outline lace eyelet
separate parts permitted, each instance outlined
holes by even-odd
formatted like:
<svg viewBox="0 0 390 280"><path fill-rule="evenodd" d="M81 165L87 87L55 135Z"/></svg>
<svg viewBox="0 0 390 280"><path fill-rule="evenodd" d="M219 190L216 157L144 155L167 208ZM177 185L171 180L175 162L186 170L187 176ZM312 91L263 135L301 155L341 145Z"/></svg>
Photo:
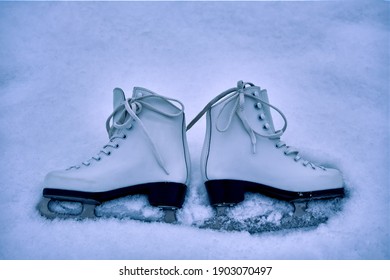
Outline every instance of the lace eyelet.
<svg viewBox="0 0 390 280"><path fill-rule="evenodd" d="M97 161L100 161L101 159L101 157L96 158Z"/></svg>
<svg viewBox="0 0 390 280"><path fill-rule="evenodd" d="M264 124L263 128L264 130L268 130L269 128L269 124L267 123L265 124Z"/></svg>
<svg viewBox="0 0 390 280"><path fill-rule="evenodd" d="M262 108L262 104L259 102L257 103L253 106L257 109L261 109Z"/></svg>
<svg viewBox="0 0 390 280"><path fill-rule="evenodd" d="M119 148L119 144L117 144L116 143L115 148Z"/></svg>
<svg viewBox="0 0 390 280"><path fill-rule="evenodd" d="M109 156L111 155L111 151L109 151L109 153L108 151L106 155Z"/></svg>
<svg viewBox="0 0 390 280"><path fill-rule="evenodd" d="M121 137L124 139L128 138L127 137L127 135L125 134Z"/></svg>
<svg viewBox="0 0 390 280"><path fill-rule="evenodd" d="M287 155L287 152L285 151L284 150L284 155L288 156Z"/></svg>
<svg viewBox="0 0 390 280"><path fill-rule="evenodd" d="M264 120L265 119L265 115L262 113L258 116L259 120Z"/></svg>

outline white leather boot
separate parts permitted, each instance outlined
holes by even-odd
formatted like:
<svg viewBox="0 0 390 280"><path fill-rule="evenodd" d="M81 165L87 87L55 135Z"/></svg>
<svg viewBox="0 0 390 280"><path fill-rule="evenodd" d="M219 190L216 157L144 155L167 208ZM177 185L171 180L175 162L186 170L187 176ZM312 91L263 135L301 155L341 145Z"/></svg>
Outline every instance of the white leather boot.
<svg viewBox="0 0 390 280"><path fill-rule="evenodd" d="M74 217L70 215L65 215L53 212L49 206L50 200L74 201L83 203L83 211L75 218L95 217L95 206L106 201L134 194L146 194L151 205L160 207L166 210L165 222L174 222L175 218L174 210L182 206L190 176L190 163L185 128L184 106L179 101L165 97L143 88L135 87L132 98L125 99L124 92L118 88L114 89L114 112L107 118L106 127L109 137L109 142L101 149L99 153L83 163L71 167L65 170L53 171L46 175L44 182L43 197L38 207L43 215L50 218L61 217ZM172 102L176 103L179 107L175 106Z"/></svg>
<svg viewBox="0 0 390 280"><path fill-rule="evenodd" d="M296 149L281 141L280 137L287 127L287 120L281 111L269 103L266 90L252 84L239 81L237 87L228 90L220 94L209 103L188 126L187 131L207 111L207 126L201 160L201 170L211 204L215 206L233 205L244 200L244 192L256 192L282 200L294 202L295 214L300 214L306 205L299 202L317 199L340 197L344 195L343 180L339 170L323 167L302 158ZM285 124L281 130L275 130L270 110L271 108L277 111L284 120Z"/></svg>

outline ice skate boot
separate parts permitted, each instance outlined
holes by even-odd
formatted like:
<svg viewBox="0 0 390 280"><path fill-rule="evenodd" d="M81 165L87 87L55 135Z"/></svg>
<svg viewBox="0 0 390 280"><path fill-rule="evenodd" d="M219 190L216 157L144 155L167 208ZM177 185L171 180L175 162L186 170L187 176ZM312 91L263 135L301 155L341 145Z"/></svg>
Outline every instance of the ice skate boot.
<svg viewBox="0 0 390 280"><path fill-rule="evenodd" d="M114 89L114 112L107 118L106 127L110 141L101 149L99 153L83 163L71 167L65 170L53 171L46 175L44 182L43 197L38 206L40 213L49 218L59 217L80 219L97 217L95 207L104 202L129 195L140 194L147 195L150 204L163 209L165 213L164 222L175 222L175 210L183 205L189 179L190 165L185 126L184 106L179 101L159 95L143 88L135 87L132 98L125 99L124 92L118 88ZM83 206L81 212L76 214L58 213L52 210L50 206L51 201L65 201L80 202Z"/></svg>
<svg viewBox="0 0 390 280"><path fill-rule="evenodd" d="M245 192L254 192L293 203L294 207L293 216L300 216L305 213L307 200L324 199L343 196L344 192L342 175L338 170L317 165L301 157L296 149L289 146L280 139L287 126L287 120L281 111L269 103L267 91L250 83L239 81L237 87L227 90L213 99L209 103L188 126L187 131L207 112L206 134L201 157L201 170L211 205L215 206L220 214L226 213L226 206L232 206L243 201ZM270 110L271 108L278 112L285 122L281 130L275 130Z"/></svg>

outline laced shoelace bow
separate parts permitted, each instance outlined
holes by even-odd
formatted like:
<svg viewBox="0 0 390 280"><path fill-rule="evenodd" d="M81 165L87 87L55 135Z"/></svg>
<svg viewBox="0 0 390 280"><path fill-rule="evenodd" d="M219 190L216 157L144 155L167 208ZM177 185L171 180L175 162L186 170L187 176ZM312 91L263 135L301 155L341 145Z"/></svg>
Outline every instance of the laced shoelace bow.
<svg viewBox="0 0 390 280"><path fill-rule="evenodd" d="M275 145L278 148L285 147L284 155L295 155L294 160L298 162L301 158L304 166L310 165L313 168L319 167L325 170L325 168L321 166L317 166L313 163L307 160L303 160L299 154L299 152L296 148L289 146L284 142L280 140L281 135L284 133L287 127L287 120L284 114L276 107L256 96L245 92L246 86L254 86L254 84L248 82L246 83L239 81L237 87L226 90L212 99L192 121L187 125L187 131L215 104L221 99L227 96L226 101L219 113L217 117L216 125L216 129L221 132L227 131L231 124L234 116L238 117L251 140L252 148L252 152L256 154L256 135L271 139L278 140ZM283 127L273 133L262 133L252 128L247 119L244 112L245 108L244 104L245 102L245 98L250 98L255 100L256 102L269 107L278 112L284 121ZM227 122L225 126L221 128L220 123L221 116L231 102L234 102L231 110L228 114Z"/></svg>
<svg viewBox="0 0 390 280"><path fill-rule="evenodd" d="M184 110L184 105L179 101L175 99L165 97L160 95L155 94L153 95L146 95L134 98L129 98L122 102L109 116L106 122L106 128L110 141L105 145L103 147L96 156L94 156L89 160L81 163L86 166L91 165L91 160L100 161L101 159L101 154L109 156L111 153L110 148L118 149L119 145L115 139L124 139L128 136L123 131L124 129L129 130L133 127L133 122L139 123L138 124L144 134L159 165L163 169L165 173L169 175L169 172L161 155L151 137L150 134L138 115L144 107L145 108L169 118L177 117L183 114ZM167 112L161 110L147 102L145 100L152 97L155 98L159 98L163 100L175 102L180 105L179 112L175 113ZM68 169L76 168L77 170L81 166L72 166Z"/></svg>

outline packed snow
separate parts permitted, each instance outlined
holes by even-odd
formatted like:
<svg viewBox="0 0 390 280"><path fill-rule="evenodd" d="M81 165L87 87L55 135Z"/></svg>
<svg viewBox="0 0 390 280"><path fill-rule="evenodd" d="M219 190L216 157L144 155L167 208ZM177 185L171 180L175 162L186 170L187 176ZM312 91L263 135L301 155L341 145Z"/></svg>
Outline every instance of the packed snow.
<svg viewBox="0 0 390 280"><path fill-rule="evenodd" d="M389 3L380 1L358 2L0 2L0 110L1 176L0 259L390 259L389 188ZM206 120L202 120L187 133L192 161L192 180L184 206L177 215L182 225L133 221L126 219L104 218L97 220L47 220L38 213L36 206L41 197L44 175L52 170L66 168L90 158L106 143L105 120L112 111L112 88L122 87L130 97L133 86L140 86L184 102L187 123L217 94L234 86L241 78L267 89L271 103L283 111L288 120L288 128L281 140L298 148L305 157L321 164L342 169L348 195L343 201L341 210L332 212L328 221L313 230L301 229L252 235L246 232L221 232L197 228L193 225L213 216L200 174L199 164ZM156 215L156 209L149 206L145 197L137 196L108 202L99 210L119 212L133 211L144 215ZM282 204L248 193L246 202L231 210L235 216L248 217Z"/></svg>

